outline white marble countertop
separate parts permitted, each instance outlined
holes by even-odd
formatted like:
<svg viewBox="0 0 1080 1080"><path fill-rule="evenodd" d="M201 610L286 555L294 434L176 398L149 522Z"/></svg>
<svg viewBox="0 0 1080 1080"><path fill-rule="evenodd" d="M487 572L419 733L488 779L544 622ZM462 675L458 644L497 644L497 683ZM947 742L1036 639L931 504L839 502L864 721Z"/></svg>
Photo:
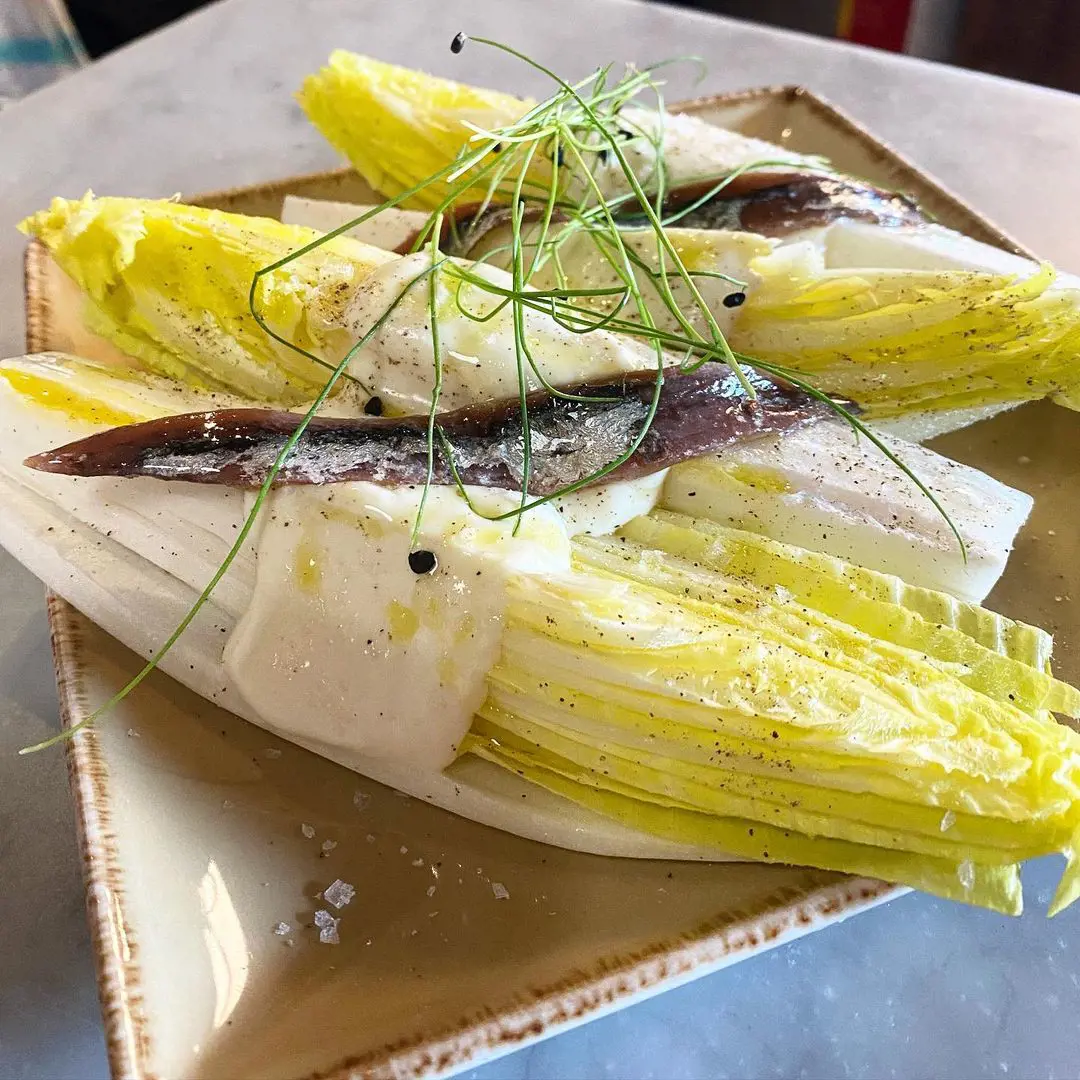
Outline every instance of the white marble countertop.
<svg viewBox="0 0 1080 1080"><path fill-rule="evenodd" d="M544 87L499 57L474 48L463 65L446 46L461 28L518 44L563 71L586 71L598 62L699 53L711 67L700 93L767 83L802 83L831 98L931 171L1033 249L1071 269L1080 269L1080 218L1075 209L1080 160L1080 98L897 57L624 0L257 0L227 0L0 113L0 353L18 353L22 348L21 239L9 226L56 194L103 193L157 195L222 187L328 167L336 160L291 102L289 94L334 46L349 47L482 84L539 92ZM472 1072L476 1078L517 1077L1076 1076L1080 1057L1079 909L1045 921L1052 868L1044 863L1027 870L1033 912L1014 921L915 895ZM4 555L0 557L0 1078L98 1078L107 1074L63 760L57 753L18 759L14 750L56 726L56 710L41 587ZM671 100L692 89L675 81Z"/></svg>

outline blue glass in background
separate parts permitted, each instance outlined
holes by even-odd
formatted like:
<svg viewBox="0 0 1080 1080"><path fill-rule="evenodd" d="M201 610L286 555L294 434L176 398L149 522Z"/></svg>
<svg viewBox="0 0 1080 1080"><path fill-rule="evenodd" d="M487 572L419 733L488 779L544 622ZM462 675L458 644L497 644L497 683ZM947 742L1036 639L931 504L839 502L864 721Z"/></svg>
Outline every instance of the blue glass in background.
<svg viewBox="0 0 1080 1080"><path fill-rule="evenodd" d="M0 108L51 82L88 62L88 58L61 0L5 0L0 6Z"/></svg>

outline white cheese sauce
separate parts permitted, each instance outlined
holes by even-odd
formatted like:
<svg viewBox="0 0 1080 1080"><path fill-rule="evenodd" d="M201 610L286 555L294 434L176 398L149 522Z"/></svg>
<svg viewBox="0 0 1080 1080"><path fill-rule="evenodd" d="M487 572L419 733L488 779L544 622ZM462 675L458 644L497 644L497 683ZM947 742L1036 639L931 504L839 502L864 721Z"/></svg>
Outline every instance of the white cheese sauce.
<svg viewBox="0 0 1080 1080"><path fill-rule="evenodd" d="M415 546L409 540L421 493L419 488L388 489L361 482L322 488L281 488L268 499L257 543L257 570L252 599L225 648L226 671L253 710L269 725L288 737L312 740L369 756L440 770L452 761L486 692L486 676L499 655L507 578L516 574L554 576L570 571L570 531L607 531L655 504L664 474L570 497L562 509L549 503L525 513L515 537L513 519L495 523L473 512L453 488L431 489ZM520 496L509 492L469 488L470 499L486 516L514 509ZM409 565L410 548L431 551L438 562L434 572L418 575Z"/></svg>
<svg viewBox="0 0 1080 1080"><path fill-rule="evenodd" d="M430 323L430 286L427 277L406 288L431 265L430 253L416 253L379 268L365 279L348 305L344 321L358 341L400 296L404 295L386 321L351 362L349 371L396 413L415 414L429 411L434 386L435 364ZM439 410L451 410L483 400L512 398L518 394L519 381L511 305L483 323L462 313L460 305L476 316L490 315L504 298L477 286L459 284L459 280L446 271L439 274L437 293L438 320L443 370ZM525 311L525 332L531 355L547 380L556 385L570 385L656 366L656 355L649 343L596 330L585 336L566 330L543 312ZM470 270L502 289L513 288L511 275L491 266L473 265ZM529 389L540 389L540 382L530 369L525 372Z"/></svg>

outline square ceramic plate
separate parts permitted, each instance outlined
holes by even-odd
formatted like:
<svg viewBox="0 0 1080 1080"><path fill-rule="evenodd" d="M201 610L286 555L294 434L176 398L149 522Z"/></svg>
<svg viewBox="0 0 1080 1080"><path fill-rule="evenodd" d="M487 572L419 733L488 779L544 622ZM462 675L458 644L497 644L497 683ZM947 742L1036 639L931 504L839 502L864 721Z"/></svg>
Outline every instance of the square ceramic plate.
<svg viewBox="0 0 1080 1080"><path fill-rule="evenodd" d="M550 848L483 827L394 792L267 734L198 698L165 676L152 677L69 748L110 1062L116 1077L259 1078L270 1080L364 1076L432 1076L450 1072L752 955L897 895L896 887L813 870L743 864L692 864L609 859ZM1045 541L1046 525L1064 516L1075 480L1077 426L1066 411L1036 404L949 437L945 451L1039 495L1036 510L991 605L1058 632L1061 676L1076 680L1075 618L1060 600L1072 550L1062 541ZM853 122L804 90L775 88L693 103L688 108L719 124L828 156L842 169L912 193L942 222L1013 251L1018 245ZM49 603L63 721L76 724L126 682L141 662L56 596ZM111 350L80 327L73 288L37 245L27 259L28 350L63 349L104 357ZM352 201L371 200L371 191L347 170L203 197L202 202L232 210L277 215L286 194ZM312 923L318 893L338 877L356 887L356 898L340 912L340 945L321 944Z"/></svg>

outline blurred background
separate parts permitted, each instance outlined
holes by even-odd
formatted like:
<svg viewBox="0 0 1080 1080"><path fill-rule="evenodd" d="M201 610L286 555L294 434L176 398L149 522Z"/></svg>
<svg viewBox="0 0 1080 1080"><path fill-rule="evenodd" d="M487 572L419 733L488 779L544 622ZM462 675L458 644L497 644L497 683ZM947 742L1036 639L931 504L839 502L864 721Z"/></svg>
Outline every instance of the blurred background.
<svg viewBox="0 0 1080 1080"><path fill-rule="evenodd" d="M917 56L1080 93L1080 0L878 0L655 0ZM0 106L99 56L105 54L204 5L203 0L39 0L0 0Z"/></svg>

